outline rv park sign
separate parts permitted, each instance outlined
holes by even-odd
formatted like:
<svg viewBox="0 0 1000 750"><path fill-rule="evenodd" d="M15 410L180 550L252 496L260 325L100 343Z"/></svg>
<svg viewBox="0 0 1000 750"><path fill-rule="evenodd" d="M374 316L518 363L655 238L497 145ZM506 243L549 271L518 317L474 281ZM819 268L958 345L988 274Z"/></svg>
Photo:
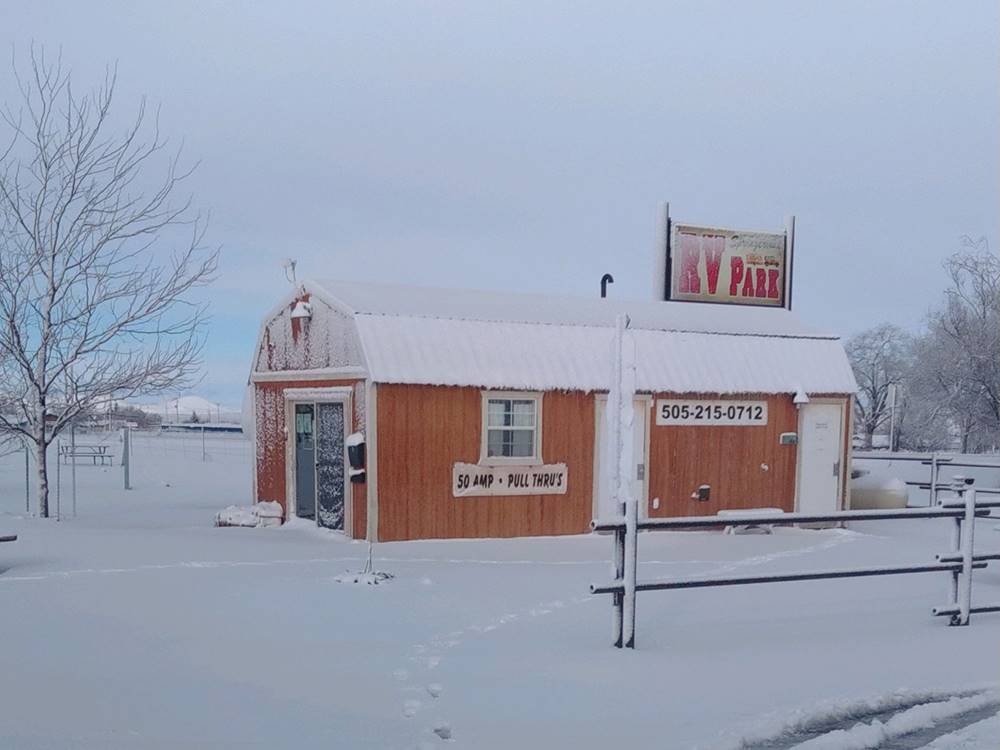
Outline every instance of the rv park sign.
<svg viewBox="0 0 1000 750"><path fill-rule="evenodd" d="M673 223L669 241L670 285L669 298L673 300L781 307L786 307L785 289L788 253L785 233L755 232Z"/></svg>

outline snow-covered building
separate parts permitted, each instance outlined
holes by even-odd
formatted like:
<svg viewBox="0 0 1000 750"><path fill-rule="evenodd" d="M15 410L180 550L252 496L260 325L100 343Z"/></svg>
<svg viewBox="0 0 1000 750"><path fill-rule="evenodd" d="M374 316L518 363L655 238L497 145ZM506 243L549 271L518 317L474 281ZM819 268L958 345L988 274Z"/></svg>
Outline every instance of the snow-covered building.
<svg viewBox="0 0 1000 750"><path fill-rule="evenodd" d="M617 314L627 312L636 353L633 491L649 516L705 515L725 509L767 507L820 512L847 504L852 402L856 383L838 337L811 331L784 309L465 291L334 281L311 281L289 294L263 319L250 377L256 440L255 501L279 501L288 517L301 516L356 537L378 540L585 533L595 512L606 396L611 376L611 346Z"/></svg>

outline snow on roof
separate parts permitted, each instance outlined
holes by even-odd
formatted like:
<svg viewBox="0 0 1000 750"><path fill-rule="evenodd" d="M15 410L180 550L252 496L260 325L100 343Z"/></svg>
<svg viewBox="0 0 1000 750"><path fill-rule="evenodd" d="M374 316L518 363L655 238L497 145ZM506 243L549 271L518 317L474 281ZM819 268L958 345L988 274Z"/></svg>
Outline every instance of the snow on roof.
<svg viewBox="0 0 1000 750"><path fill-rule="evenodd" d="M857 388L842 345L836 337L807 329L791 312L776 309L673 302L632 301L442 289L322 280L308 284L316 293L353 314L363 346L369 375L374 382L544 390L606 390L610 375L610 355L615 315L628 312L638 357L637 389L648 392L737 393L792 393L801 388L809 393L853 393Z"/></svg>
<svg viewBox="0 0 1000 750"><path fill-rule="evenodd" d="M791 313L783 309L760 307L591 298L574 296L449 289L376 283L321 280L312 283L347 310L360 314L427 317L449 319L613 327L617 314L624 312L631 316L631 328L783 336L837 337L807 328Z"/></svg>

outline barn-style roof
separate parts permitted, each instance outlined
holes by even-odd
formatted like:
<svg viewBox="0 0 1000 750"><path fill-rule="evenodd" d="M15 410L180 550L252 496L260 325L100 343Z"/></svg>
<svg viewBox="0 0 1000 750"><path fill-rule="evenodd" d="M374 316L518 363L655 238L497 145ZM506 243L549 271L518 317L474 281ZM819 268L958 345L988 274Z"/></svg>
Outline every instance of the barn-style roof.
<svg viewBox="0 0 1000 750"><path fill-rule="evenodd" d="M771 308L491 292L324 280L305 284L309 292L354 318L369 376L374 382L471 386L541 390L559 389L594 391L607 390L611 369L611 344L616 315L628 313L637 355L637 389L648 392L759 393L853 393L857 387L840 339L805 327L791 312Z"/></svg>

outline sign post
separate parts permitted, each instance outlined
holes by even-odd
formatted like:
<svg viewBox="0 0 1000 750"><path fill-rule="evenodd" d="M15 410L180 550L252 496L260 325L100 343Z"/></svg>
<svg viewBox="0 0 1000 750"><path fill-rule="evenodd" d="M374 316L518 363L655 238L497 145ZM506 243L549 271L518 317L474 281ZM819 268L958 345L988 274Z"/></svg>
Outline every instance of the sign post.
<svg viewBox="0 0 1000 750"><path fill-rule="evenodd" d="M794 251L795 229L796 217L790 214L785 221L786 251L785 298L785 308L790 311L792 303Z"/></svg>

